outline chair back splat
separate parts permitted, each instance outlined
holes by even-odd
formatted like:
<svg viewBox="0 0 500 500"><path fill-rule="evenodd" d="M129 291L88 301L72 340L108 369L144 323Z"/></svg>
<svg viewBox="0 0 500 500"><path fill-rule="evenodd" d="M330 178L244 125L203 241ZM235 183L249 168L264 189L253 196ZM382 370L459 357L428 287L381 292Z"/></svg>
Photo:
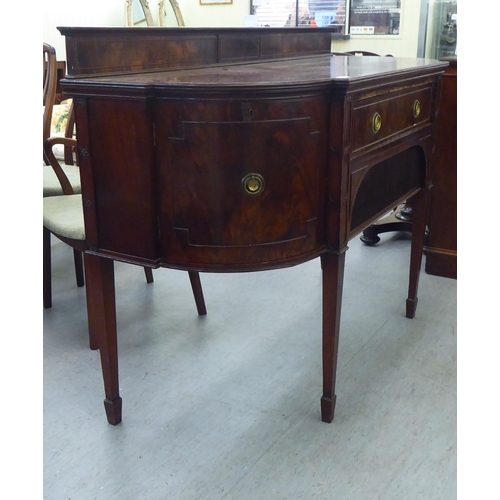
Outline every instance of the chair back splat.
<svg viewBox="0 0 500 500"><path fill-rule="evenodd" d="M43 43L43 105L44 109L43 116L43 144L48 139L50 135L52 116L56 93L57 81L57 66L56 53L54 48L48 44Z"/></svg>

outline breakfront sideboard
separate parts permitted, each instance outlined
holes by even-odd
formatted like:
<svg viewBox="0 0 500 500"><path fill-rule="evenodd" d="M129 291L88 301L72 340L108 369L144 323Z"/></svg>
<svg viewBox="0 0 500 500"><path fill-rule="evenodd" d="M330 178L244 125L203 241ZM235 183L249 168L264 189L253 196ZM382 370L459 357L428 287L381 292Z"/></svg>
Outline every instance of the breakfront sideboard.
<svg viewBox="0 0 500 500"><path fill-rule="evenodd" d="M430 184L440 78L447 64L434 60L385 57L347 57L330 55L331 32L320 28L294 29L251 28L237 29L149 28L58 28L66 38L68 75L62 82L64 92L74 99L87 241L88 285L94 304L105 391L105 406L108 422L115 425L122 420L122 400L119 393L116 320L113 265L114 259L145 266L212 272L256 271L296 265L320 257L323 276L323 395L321 399L321 419L330 423L334 417L336 368L345 255L348 240L400 202L413 197L414 222L406 316L414 317L424 235L427 192Z"/></svg>

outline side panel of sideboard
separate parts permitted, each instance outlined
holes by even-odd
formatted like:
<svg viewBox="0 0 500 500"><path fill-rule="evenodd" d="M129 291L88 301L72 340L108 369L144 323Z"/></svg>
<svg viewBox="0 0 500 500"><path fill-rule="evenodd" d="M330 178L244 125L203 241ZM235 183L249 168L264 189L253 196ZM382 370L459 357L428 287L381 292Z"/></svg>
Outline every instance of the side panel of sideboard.
<svg viewBox="0 0 500 500"><path fill-rule="evenodd" d="M148 263L154 266L157 256L158 227L156 209L154 154L154 135L148 99L117 99L102 97L76 98L75 108L78 124L80 166L82 178L82 192L88 244L91 250L116 255L117 259Z"/></svg>
<svg viewBox="0 0 500 500"><path fill-rule="evenodd" d="M436 156L433 173L433 186L431 190L431 196L428 223L428 236L425 249L426 255L425 271L429 274L457 279L457 62L456 58L449 58L450 64L442 78L442 87L439 116L437 122Z"/></svg>

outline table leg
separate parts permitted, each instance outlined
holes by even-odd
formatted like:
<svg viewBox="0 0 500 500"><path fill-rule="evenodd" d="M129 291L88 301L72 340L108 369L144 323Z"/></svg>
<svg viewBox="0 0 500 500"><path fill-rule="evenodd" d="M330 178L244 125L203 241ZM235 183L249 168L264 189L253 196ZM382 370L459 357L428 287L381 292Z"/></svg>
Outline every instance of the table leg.
<svg viewBox="0 0 500 500"><path fill-rule="evenodd" d="M408 297L406 303L406 317L410 318L414 318L416 311L418 300L417 295L422 259L425 235L426 217L426 213L427 189L422 189L411 198L413 211L411 252L410 259L410 265L409 282Z"/></svg>
<svg viewBox="0 0 500 500"><path fill-rule="evenodd" d="M322 347L323 367L323 395L321 399L321 418L323 422L329 423L333 421L336 401L335 388L339 334L345 258L345 250L337 253L324 253L321 257L321 262L323 278L323 302L322 306L323 310L323 343Z"/></svg>
<svg viewBox="0 0 500 500"><path fill-rule="evenodd" d="M100 353L101 362L105 392L104 404L108 422L113 425L120 423L122 418L122 400L119 393L117 340L114 271L113 260L86 254L85 263L87 270L87 281L88 293L92 306L89 313L92 317L88 323L95 333Z"/></svg>

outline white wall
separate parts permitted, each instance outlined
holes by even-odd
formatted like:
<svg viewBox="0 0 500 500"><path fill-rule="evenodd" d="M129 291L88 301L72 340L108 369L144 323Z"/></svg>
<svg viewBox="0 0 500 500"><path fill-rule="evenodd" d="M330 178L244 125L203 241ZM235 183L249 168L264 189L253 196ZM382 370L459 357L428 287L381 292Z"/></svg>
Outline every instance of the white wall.
<svg viewBox="0 0 500 500"><path fill-rule="evenodd" d="M56 28L60 26L124 26L125 22L125 13L124 2L120 0L44 0L43 21L43 41L54 46L59 60L65 60L65 43L64 38Z"/></svg>
<svg viewBox="0 0 500 500"><path fill-rule="evenodd" d="M250 13L250 0L233 0L233 4L219 5L199 5L199 0L178 0L185 22L186 26L195 27L244 27L244 17Z"/></svg>

